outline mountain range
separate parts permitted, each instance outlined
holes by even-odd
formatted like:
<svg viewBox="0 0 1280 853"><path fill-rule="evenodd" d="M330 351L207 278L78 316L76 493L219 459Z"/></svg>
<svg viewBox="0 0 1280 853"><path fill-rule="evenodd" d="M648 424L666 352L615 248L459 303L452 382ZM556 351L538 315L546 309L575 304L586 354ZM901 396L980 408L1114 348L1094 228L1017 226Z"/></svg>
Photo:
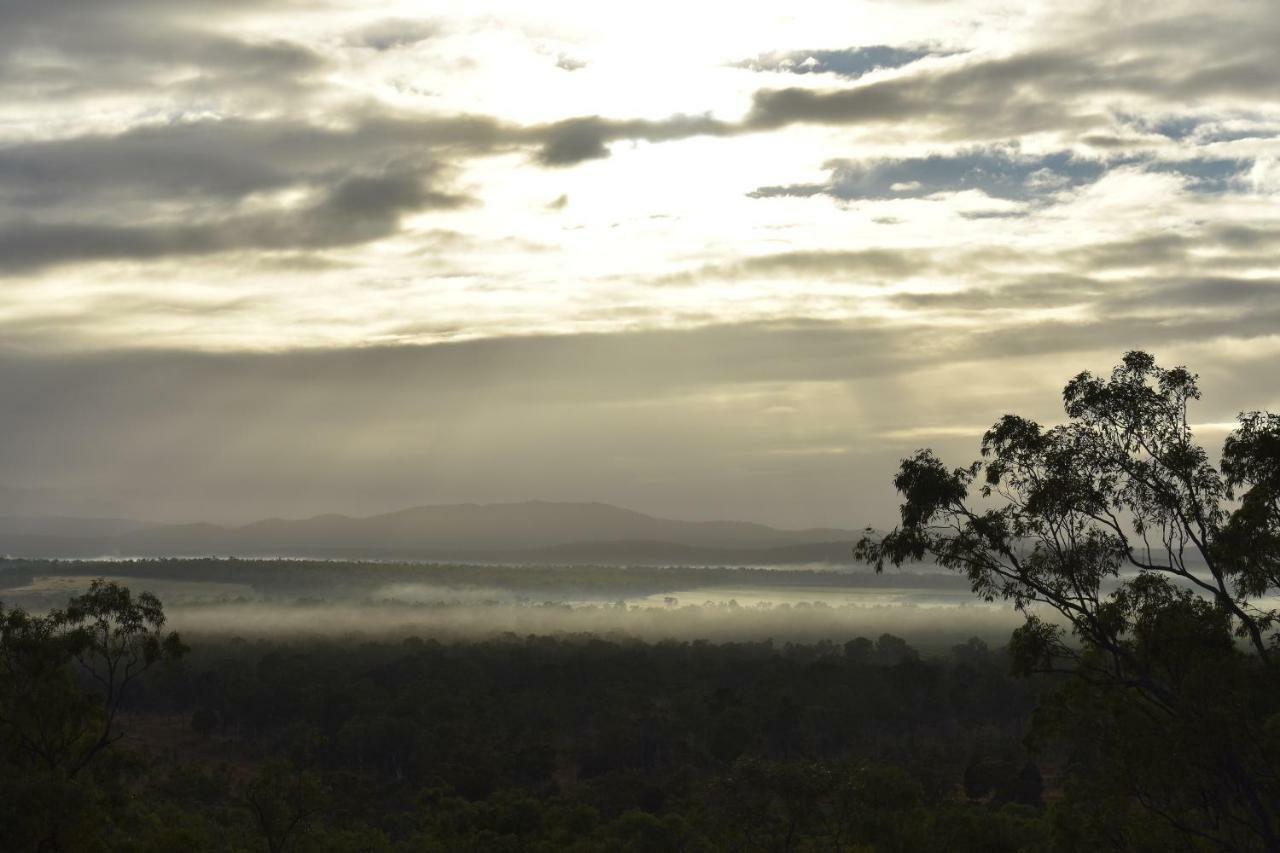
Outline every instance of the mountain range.
<svg viewBox="0 0 1280 853"><path fill-rule="evenodd" d="M858 531L830 528L783 530L756 523L726 521L692 522L665 519L606 504L533 501L516 503L431 505L364 517L329 514L303 519L271 518L236 527L203 523L162 525L114 519L38 518L0 518L0 552L17 557L126 557L199 556L353 558L500 562L754 565L780 563L847 562Z"/></svg>

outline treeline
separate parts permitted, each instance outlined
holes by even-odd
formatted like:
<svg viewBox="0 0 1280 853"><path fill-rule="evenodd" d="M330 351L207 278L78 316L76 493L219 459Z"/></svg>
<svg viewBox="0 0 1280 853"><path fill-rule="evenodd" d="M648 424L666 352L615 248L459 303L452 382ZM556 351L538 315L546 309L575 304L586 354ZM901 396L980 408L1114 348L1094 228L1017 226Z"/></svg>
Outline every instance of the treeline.
<svg viewBox="0 0 1280 853"><path fill-rule="evenodd" d="M976 640L956 648L954 660L924 660L901 639L885 634L879 640L776 646L772 643L620 642L594 638L516 637L471 644L445 644L413 638L397 643L289 642L271 641L206 643L178 667L151 677L133 702L141 713L195 715L207 734L288 754L304 754L323 770L371 773L416 784L442 785L478 797L512 785L541 791L587 783L604 791L616 779L649 783L655 791L673 791L671 773L701 773L749 756L778 760L857 758L907 767L939 799L956 792L968 762L994 741L1017 744L1034 698L1027 682L1006 678L1001 657Z"/></svg>

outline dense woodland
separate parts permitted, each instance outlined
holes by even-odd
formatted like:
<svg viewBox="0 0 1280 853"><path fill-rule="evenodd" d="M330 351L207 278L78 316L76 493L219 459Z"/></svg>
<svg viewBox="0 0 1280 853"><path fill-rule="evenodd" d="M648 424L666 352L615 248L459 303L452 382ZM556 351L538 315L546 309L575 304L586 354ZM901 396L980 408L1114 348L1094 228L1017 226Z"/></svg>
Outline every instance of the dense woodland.
<svg viewBox="0 0 1280 853"><path fill-rule="evenodd" d="M357 851L426 850L1019 850L1047 838L1045 762L1023 748L1035 683L1009 677L1004 654L974 640L941 659L923 660L902 638L885 637L812 645L617 642L591 637L504 637L481 643L447 644L413 638L392 642L199 639L185 653L163 654L121 696L115 729L125 736L70 777L80 745L50 763L24 743L7 740L3 825L8 849ZM82 726L89 741L100 718L70 713L57 723ZM93 692L91 676L75 687Z"/></svg>

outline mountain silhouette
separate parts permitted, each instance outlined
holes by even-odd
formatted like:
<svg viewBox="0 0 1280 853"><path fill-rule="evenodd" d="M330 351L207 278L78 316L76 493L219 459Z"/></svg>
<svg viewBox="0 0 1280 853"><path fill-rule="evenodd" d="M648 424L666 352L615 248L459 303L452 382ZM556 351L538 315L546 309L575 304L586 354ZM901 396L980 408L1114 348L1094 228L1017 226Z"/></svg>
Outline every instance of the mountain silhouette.
<svg viewBox="0 0 1280 853"><path fill-rule="evenodd" d="M61 519L55 530L37 524L0 526L0 550L14 556L45 557L120 556L275 556L553 562L660 563L755 563L847 560L850 544L860 536L856 531L828 528L785 530L755 523L727 521L693 522L664 519L607 504L533 501L515 503L430 505L363 517L329 514L303 519L271 518L240 526L223 526L204 523L123 527L118 533L89 525L79 533L70 519Z"/></svg>

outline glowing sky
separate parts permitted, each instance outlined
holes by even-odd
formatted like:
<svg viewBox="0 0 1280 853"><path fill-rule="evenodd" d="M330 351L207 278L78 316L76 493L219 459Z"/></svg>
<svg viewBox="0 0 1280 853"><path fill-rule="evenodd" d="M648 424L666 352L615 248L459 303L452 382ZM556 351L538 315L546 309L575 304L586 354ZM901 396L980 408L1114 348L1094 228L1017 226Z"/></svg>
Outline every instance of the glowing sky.
<svg viewBox="0 0 1280 853"><path fill-rule="evenodd" d="M966 459L984 426L1011 409L1052 421L1061 384L1079 369L1105 369L1138 346L1202 373L1204 440L1216 446L1235 411L1280 404L1280 2L894 3L303 2L299 0L5 0L0 9L0 511L230 520L468 500L599 499L678 518L737 517L789 525L887 523L893 515L890 475L899 457L923 444Z"/></svg>

